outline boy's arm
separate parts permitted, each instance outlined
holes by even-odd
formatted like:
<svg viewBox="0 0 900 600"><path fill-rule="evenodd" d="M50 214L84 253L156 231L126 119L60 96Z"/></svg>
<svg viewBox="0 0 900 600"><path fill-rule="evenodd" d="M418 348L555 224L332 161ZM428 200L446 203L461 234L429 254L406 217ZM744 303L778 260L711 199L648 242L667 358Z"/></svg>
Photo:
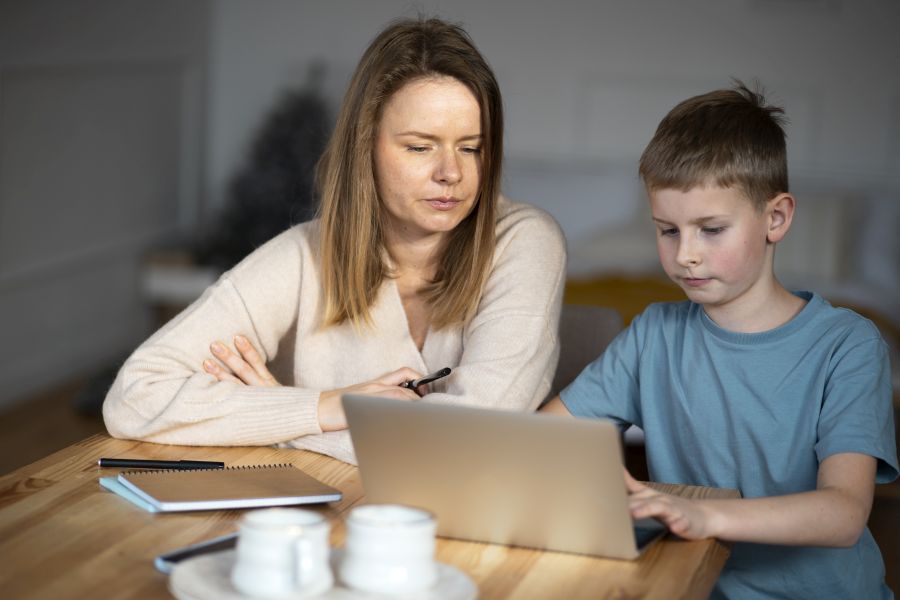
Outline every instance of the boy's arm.
<svg viewBox="0 0 900 600"><path fill-rule="evenodd" d="M864 530L871 509L875 485L876 458L856 453L839 453L826 458L819 466L816 490L781 496L734 500L690 500L655 491L626 476L628 488L631 493L630 505L633 518L654 517L662 521L677 535L690 539L714 537L724 540L774 544L834 547L848 547L854 545Z"/></svg>
<svg viewBox="0 0 900 600"><path fill-rule="evenodd" d="M564 416L573 416L571 413L562 401L560 396L556 394L556 396L540 408L539 412Z"/></svg>

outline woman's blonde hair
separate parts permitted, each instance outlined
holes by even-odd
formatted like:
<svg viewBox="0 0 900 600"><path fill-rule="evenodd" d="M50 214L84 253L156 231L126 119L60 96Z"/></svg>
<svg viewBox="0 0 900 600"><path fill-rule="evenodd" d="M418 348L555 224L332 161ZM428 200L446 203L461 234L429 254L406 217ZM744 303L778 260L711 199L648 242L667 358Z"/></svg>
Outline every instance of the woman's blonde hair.
<svg viewBox="0 0 900 600"><path fill-rule="evenodd" d="M385 260L385 217L375 182L373 152L382 110L388 99L404 85L418 78L449 76L467 86L479 103L481 123L481 177L475 205L471 213L451 232L433 281L423 291L430 308L432 325L437 329L467 321L475 314L491 264L495 245L496 204L500 189L503 129L502 100L494 74L463 28L437 19L396 21L377 36L361 58L342 103L335 130L317 167L317 190L320 197L321 261L326 326L349 320L356 325L370 322L370 309L385 278L391 275Z"/></svg>

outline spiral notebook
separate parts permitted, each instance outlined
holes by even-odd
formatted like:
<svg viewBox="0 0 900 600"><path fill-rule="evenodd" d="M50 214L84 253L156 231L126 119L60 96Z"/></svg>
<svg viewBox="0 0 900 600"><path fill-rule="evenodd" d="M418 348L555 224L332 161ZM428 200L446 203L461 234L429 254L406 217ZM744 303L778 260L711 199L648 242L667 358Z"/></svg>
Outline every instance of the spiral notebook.
<svg viewBox="0 0 900 600"><path fill-rule="evenodd" d="M144 471L127 471L120 473L113 483L101 481L101 485L134 502L134 498L129 498L128 493L141 501L138 505L152 512L168 512L265 507L329 502L341 500L341 492L323 483L290 464L230 467L223 469Z"/></svg>

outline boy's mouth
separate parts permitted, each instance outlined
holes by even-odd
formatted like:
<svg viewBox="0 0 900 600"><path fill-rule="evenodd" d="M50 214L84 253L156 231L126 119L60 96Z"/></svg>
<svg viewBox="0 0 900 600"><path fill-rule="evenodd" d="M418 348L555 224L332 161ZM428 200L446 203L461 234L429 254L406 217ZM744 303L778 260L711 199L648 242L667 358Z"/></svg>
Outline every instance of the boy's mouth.
<svg viewBox="0 0 900 600"><path fill-rule="evenodd" d="M685 284L690 287L700 287L706 284L712 280L708 278L701 278L683 277L682 280Z"/></svg>

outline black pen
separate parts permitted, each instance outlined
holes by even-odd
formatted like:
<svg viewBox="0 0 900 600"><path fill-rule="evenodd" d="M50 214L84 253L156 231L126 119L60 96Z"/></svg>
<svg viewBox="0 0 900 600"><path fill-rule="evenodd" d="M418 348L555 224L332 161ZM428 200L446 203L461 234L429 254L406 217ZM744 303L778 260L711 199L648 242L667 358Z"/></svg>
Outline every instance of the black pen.
<svg viewBox="0 0 900 600"><path fill-rule="evenodd" d="M210 461L180 460L176 461L156 460L128 459L110 458L100 458L97 464L101 467L127 468L150 469L170 469L181 470L204 469L224 469L224 462Z"/></svg>
<svg viewBox="0 0 900 600"><path fill-rule="evenodd" d="M405 388L414 389L421 385L429 383L446 376L451 373L451 368L445 367L435 372L418 379L411 380L401 383L400 386Z"/></svg>

